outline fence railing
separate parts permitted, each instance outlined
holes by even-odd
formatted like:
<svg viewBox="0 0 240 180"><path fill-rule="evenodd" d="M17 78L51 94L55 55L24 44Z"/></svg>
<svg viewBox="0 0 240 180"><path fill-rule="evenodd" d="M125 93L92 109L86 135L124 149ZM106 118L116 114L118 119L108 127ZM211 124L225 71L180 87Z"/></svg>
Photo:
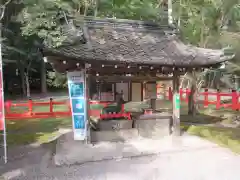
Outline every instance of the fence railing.
<svg viewBox="0 0 240 180"><path fill-rule="evenodd" d="M204 106L206 108L210 105L215 105L216 107L216 109L225 108L230 108L233 110L240 110L240 93L235 90L231 90L231 92L220 92L220 90L218 90L215 92L209 92L209 90L208 89L204 89L204 92L200 92L198 95ZM188 89L180 89L180 100L183 101L188 102L191 91ZM172 89L171 86L168 91L168 99L171 100L172 100L173 96Z"/></svg>
<svg viewBox="0 0 240 180"><path fill-rule="evenodd" d="M43 118L58 117L62 117L71 116L71 107L69 101L54 101L51 97L50 100L46 102L36 102L32 100L31 99L26 102L18 103L14 103L10 101L5 102L5 117L8 119L17 119L38 118ZM89 105L91 106L98 105L96 106L101 106L101 108L94 108L90 108L89 113L90 116L100 116L101 109L102 108L113 102L111 102L89 101ZM54 110L56 106L61 106L59 105L64 106L63 110ZM43 109L38 109L38 107L42 107L40 108L46 107Z"/></svg>
<svg viewBox="0 0 240 180"><path fill-rule="evenodd" d="M16 103L9 101L5 102L5 115L7 119L17 119L38 118L62 117L71 116L71 107L69 101L65 100L66 101L55 101L51 98L46 102L36 102L30 99L26 102ZM210 92L206 88L205 91L200 93L201 98L204 106L206 108L210 105L215 105L216 109L225 108L229 108L233 110L240 110L240 93L233 90L230 92L220 92L219 90L216 92ZM89 101L89 105L90 107L88 112L90 116L100 116L101 109L114 102L100 101ZM190 93L190 89L180 89L180 97L181 101L185 101L187 104L189 97ZM172 100L173 96L172 90L170 87L167 93L167 100ZM59 110L54 110L60 106L64 106L64 108ZM228 100L222 101L222 97L224 97Z"/></svg>

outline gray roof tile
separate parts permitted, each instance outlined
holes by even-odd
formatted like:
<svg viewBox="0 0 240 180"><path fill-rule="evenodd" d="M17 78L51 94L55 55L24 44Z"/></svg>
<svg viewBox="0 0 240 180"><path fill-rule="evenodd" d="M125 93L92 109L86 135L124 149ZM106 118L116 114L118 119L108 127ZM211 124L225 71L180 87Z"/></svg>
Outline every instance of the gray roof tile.
<svg viewBox="0 0 240 180"><path fill-rule="evenodd" d="M115 63L123 62L130 63L154 65L167 66L192 67L204 66L216 64L233 58L233 54L225 56L224 51L220 50L205 49L183 44L174 33L174 30L166 26L162 26L152 23L148 23L140 21L109 19L100 19L90 20L85 20L84 25L89 36L86 44L82 44L81 40L82 36L79 36L82 31L78 24L78 33L74 33L72 28L69 34L69 41L62 44L64 45L54 49L45 49L46 55L50 52L59 56L63 56L71 58L78 59L81 61L95 62L100 60Z"/></svg>

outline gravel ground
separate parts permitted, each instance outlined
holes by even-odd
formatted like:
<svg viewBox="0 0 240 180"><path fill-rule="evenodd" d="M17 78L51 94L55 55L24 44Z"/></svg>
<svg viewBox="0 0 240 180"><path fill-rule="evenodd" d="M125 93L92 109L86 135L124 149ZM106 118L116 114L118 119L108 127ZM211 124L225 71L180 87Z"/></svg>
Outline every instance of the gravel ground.
<svg viewBox="0 0 240 180"><path fill-rule="evenodd" d="M239 170L240 164L240 156L234 154L228 150L212 144L204 148L195 148L182 151L161 153L157 155L153 155L117 160L102 161L78 165L74 165L66 167L55 167L49 159L51 157L50 153L47 149L37 150L35 154L31 153L28 158L29 160L20 160L12 162L5 166L1 166L0 172L5 179L24 180L99 180L178 180L240 180L240 174ZM187 135L181 138L189 138ZM207 140L205 144L211 144ZM197 137L195 141L200 142ZM204 143L206 141L200 140Z"/></svg>

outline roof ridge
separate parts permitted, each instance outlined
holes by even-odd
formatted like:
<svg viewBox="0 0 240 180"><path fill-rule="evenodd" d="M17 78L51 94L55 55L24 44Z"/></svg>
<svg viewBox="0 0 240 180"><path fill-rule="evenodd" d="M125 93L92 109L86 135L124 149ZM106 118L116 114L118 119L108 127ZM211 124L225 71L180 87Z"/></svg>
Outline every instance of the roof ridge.
<svg viewBox="0 0 240 180"><path fill-rule="evenodd" d="M167 24L158 24L157 22L149 21L134 20L128 19L124 19L108 18L90 17L80 17L73 20L78 24L79 23L80 23L84 24L89 27L100 27L109 26L126 28L143 29L156 29L154 30L161 29L167 29L175 32L176 28Z"/></svg>

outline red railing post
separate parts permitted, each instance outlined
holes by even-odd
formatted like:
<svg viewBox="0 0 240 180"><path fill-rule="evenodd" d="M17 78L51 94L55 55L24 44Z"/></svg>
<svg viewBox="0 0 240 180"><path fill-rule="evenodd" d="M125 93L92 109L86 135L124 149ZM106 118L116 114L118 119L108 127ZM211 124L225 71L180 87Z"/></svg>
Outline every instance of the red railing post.
<svg viewBox="0 0 240 180"><path fill-rule="evenodd" d="M173 94L172 96L172 91L171 87L169 87L168 92L168 99L171 100L172 100L173 96L172 98Z"/></svg>
<svg viewBox="0 0 240 180"><path fill-rule="evenodd" d="M240 92L236 90L236 95L237 93L236 97L236 101L237 107L236 108L238 112L240 109L240 104L239 100L240 96Z"/></svg>
<svg viewBox="0 0 240 180"><path fill-rule="evenodd" d="M179 88L179 92L180 100L181 102L183 100L182 96L183 92L183 89L181 88Z"/></svg>
<svg viewBox="0 0 240 180"><path fill-rule="evenodd" d="M185 102L188 102L189 93L189 89L187 87L186 89Z"/></svg>
<svg viewBox="0 0 240 180"><path fill-rule="evenodd" d="M220 91L221 90L217 89L217 98L216 105L216 109L220 109L221 105L221 96Z"/></svg>
<svg viewBox="0 0 240 180"><path fill-rule="evenodd" d="M121 108L121 112L124 112L125 111L124 106L124 104L122 104Z"/></svg>
<svg viewBox="0 0 240 180"><path fill-rule="evenodd" d="M70 101L67 102L69 112L70 116L72 114L71 103Z"/></svg>
<svg viewBox="0 0 240 180"><path fill-rule="evenodd" d="M236 91L237 90L232 90L232 110L238 110L238 95Z"/></svg>
<svg viewBox="0 0 240 180"><path fill-rule="evenodd" d="M34 114L33 113L33 103L31 97L28 101L28 110L30 115Z"/></svg>
<svg viewBox="0 0 240 180"><path fill-rule="evenodd" d="M184 92L183 88L180 88L179 90L180 100L183 101L183 92L184 94L183 90Z"/></svg>
<svg viewBox="0 0 240 180"><path fill-rule="evenodd" d="M207 108L208 106L208 91L207 87L204 91L204 107Z"/></svg>
<svg viewBox="0 0 240 180"><path fill-rule="evenodd" d="M12 103L9 99L5 104L6 110L6 114L10 114L11 110L11 105Z"/></svg>
<svg viewBox="0 0 240 180"><path fill-rule="evenodd" d="M49 109L51 114L53 113L53 98L50 98L50 105L49 103L50 107L49 108L51 109Z"/></svg>

